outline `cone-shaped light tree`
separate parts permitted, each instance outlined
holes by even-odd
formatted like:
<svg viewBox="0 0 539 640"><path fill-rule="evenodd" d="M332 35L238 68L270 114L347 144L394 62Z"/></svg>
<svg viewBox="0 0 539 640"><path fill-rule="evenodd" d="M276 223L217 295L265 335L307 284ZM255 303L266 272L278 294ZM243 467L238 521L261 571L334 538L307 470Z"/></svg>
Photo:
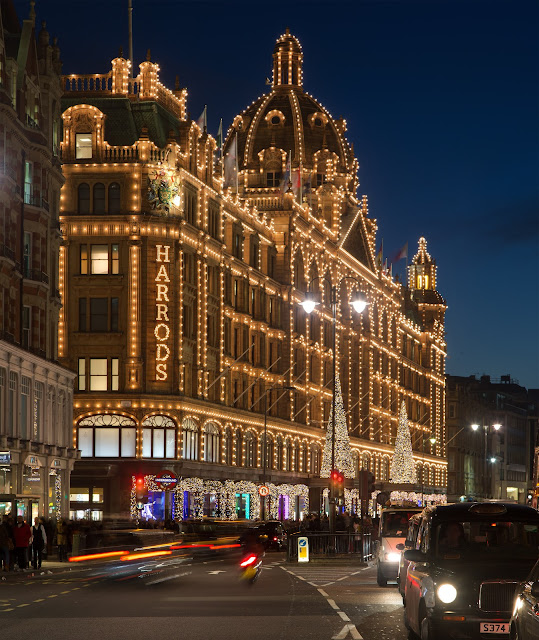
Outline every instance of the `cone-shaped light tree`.
<svg viewBox="0 0 539 640"><path fill-rule="evenodd" d="M343 473L345 477L350 478L355 477L355 473L346 419L346 414L344 409L339 376L337 373L335 383L335 469ZM332 402L326 433L326 437L322 459L322 463L320 473L320 477L329 477L332 469L333 414L333 404Z"/></svg>
<svg viewBox="0 0 539 640"><path fill-rule="evenodd" d="M399 420L394 453L391 463L390 474L390 481L394 483L415 483L417 478L413 457L412 444L405 404L403 400L400 411Z"/></svg>

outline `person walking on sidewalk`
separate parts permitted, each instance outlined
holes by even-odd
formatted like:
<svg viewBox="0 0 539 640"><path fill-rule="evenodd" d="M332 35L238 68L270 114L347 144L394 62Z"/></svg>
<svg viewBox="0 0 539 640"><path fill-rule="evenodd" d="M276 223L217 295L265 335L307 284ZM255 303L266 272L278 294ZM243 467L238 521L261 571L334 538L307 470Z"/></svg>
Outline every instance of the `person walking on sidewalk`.
<svg viewBox="0 0 539 640"><path fill-rule="evenodd" d="M13 529L13 534L15 545L15 556L20 570L23 571L28 568L28 549L32 536L32 532L30 526L26 523L21 515L17 516L17 521Z"/></svg>
<svg viewBox="0 0 539 640"><path fill-rule="evenodd" d="M58 552L58 561L61 562L67 561L67 527L64 519L62 519L57 522L57 527L56 536Z"/></svg>
<svg viewBox="0 0 539 640"><path fill-rule="evenodd" d="M10 555L14 547L12 538L11 537L11 533L7 525L7 519L5 516L3 521L0 525L0 571L3 565L3 571L9 571L10 565Z"/></svg>
<svg viewBox="0 0 539 640"><path fill-rule="evenodd" d="M41 568L42 562L42 554L47 542L47 538L44 526L39 517L36 517L34 526L32 528L32 552L33 568L37 569Z"/></svg>

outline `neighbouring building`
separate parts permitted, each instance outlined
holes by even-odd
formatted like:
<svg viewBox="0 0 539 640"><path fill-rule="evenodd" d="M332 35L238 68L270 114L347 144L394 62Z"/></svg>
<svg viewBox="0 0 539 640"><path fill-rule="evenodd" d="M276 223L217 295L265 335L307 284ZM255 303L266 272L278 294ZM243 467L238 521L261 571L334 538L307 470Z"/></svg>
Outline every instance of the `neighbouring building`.
<svg viewBox="0 0 539 640"><path fill-rule="evenodd" d="M17 513L29 520L38 515L57 517L68 514L69 476L78 453L72 441L73 382L75 375L57 362L57 335L60 306L58 264L60 243L59 206L60 191L63 183L58 144L61 90L59 48L51 44L44 23L36 39L34 7L21 27L11 0L2 0L1 5L0 42L0 292L0 513Z"/></svg>
<svg viewBox="0 0 539 640"><path fill-rule="evenodd" d="M495 499L526 503L531 501L529 497L533 482L533 465L537 432L537 417L534 413L528 392L508 375L495 380L486 375L479 378L474 377L447 376L447 440L448 462L448 500L452 502L460 500L484 499Z"/></svg>
<svg viewBox="0 0 539 640"><path fill-rule="evenodd" d="M71 516L99 519L111 513L153 518L194 516L259 517L259 486L267 484L269 515L297 519L306 511L323 509L326 480L319 477L322 450L332 399L334 358L340 376L355 469L368 469L387 482L402 400L409 416L415 461L425 493L442 500L446 484L445 435L445 301L437 291L436 266L422 237L403 286L376 256L376 221L369 217L366 197L358 197L357 161L345 137L346 121L336 119L303 89L302 52L298 40L287 32L275 44L273 83L268 92L235 118L224 145L222 166L216 159L216 140L186 114L186 89L169 90L159 81L159 66L148 57L134 77L128 60L119 54L108 73L64 76L62 157L65 180L61 195L60 286L63 304L59 328L61 362L77 372L72 443L82 454L75 466L71 492ZM321 303L311 316L299 305L310 290ZM363 314L353 313L349 299L357 292L369 302ZM357 508L357 481L349 480L346 492L347 508ZM335 352L333 346L332 293L336 295Z"/></svg>

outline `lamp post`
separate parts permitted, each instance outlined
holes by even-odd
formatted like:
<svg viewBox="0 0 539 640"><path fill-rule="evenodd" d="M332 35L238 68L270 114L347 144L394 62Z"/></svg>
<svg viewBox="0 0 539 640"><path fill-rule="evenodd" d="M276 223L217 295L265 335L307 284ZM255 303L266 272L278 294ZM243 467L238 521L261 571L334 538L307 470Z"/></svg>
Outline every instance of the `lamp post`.
<svg viewBox="0 0 539 640"><path fill-rule="evenodd" d="M266 483L267 455L267 396L268 392L274 389L289 390L294 390L297 388L293 386L275 385L264 390L264 437L263 460L263 469L262 484L265 485ZM261 518L264 522L266 518L266 500L267 496L262 496L262 511Z"/></svg>
<svg viewBox="0 0 539 640"><path fill-rule="evenodd" d="M483 424L482 427L484 432L484 440L483 463L484 468L483 471L483 479L484 497L488 499L488 494L490 493L487 489L487 469L488 447L488 434L492 432L497 432L501 429L502 425L499 423L495 423L491 425ZM471 427L474 431L478 431L482 425L476 423L471 425Z"/></svg>
<svg viewBox="0 0 539 640"><path fill-rule="evenodd" d="M333 329L333 383L332 406L332 430L331 467L329 487L329 530L330 534L335 534L335 521L336 517L335 508L335 491L334 480L331 472L335 471L335 428L336 388L336 329L337 307L337 289L344 280L353 280L360 286L359 280L352 276L346 276L340 279L334 286L329 278L317 276L310 281L304 301L300 303L303 307L306 313L312 313L319 302L315 299L311 290L311 285L317 280L325 280L330 286L330 304L332 309ZM355 297L351 300L351 305L357 313L361 313L366 307L368 303L365 299L356 293Z"/></svg>

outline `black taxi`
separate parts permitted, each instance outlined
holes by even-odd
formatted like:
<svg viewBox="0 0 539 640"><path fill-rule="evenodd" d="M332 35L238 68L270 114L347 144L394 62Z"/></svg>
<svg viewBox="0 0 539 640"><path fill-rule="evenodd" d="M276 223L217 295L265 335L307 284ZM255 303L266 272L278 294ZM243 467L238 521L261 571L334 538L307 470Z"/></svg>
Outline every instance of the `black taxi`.
<svg viewBox="0 0 539 640"><path fill-rule="evenodd" d="M408 565L405 583L405 624L423 640L510 638L510 620L514 605L515 591L519 583L526 578L538 557L539 549L539 514L535 509L523 505L495 502L461 503L426 508L422 513L415 548L404 552Z"/></svg>

